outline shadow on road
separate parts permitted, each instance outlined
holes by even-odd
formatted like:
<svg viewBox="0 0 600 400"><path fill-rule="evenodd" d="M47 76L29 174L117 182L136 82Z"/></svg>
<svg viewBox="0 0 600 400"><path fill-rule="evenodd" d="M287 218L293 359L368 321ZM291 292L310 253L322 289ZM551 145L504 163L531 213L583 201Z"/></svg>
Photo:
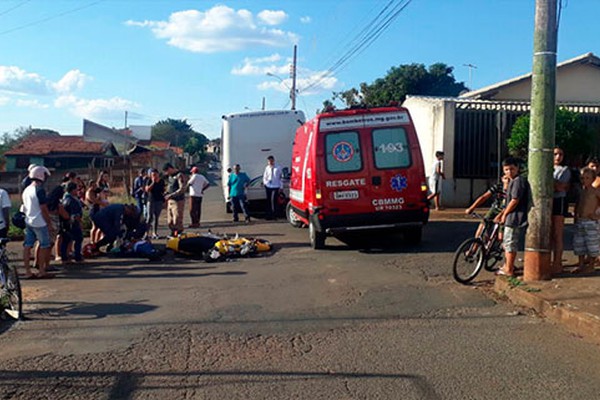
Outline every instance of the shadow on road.
<svg viewBox="0 0 600 400"><path fill-rule="evenodd" d="M98 388L96 384L108 381L114 382L110 389L109 399L127 399L135 397L137 391L149 390L144 385L145 381L152 382L151 387L152 391L172 390L174 384L180 390L201 390L208 385L253 385L262 384L266 386L272 385L275 378L277 382L293 381L302 382L364 380L385 380L396 381L399 387L406 385L406 380L412 386L420 398L432 400L442 399L424 376L415 374L396 374L361 372L299 371L248 370L241 371L233 370L216 370L157 372L113 371L39 370L28 369L20 371L10 370L0 370L0 386L13 388L11 395L18 398L25 393L32 395L45 393L49 390L56 391L56 381L62 382L65 389L68 381L71 395L75 389L79 396L95 393ZM29 384L25 386L18 383L25 381ZM205 381L214 378L213 382Z"/></svg>
<svg viewBox="0 0 600 400"><path fill-rule="evenodd" d="M108 316L125 315L133 315L142 314L157 309L159 306L144 304L140 301L125 303L97 303L75 302L32 301L28 303L35 307L35 311L28 313L28 320L41 320L45 317L59 318L63 319L91 320L104 318ZM63 318L65 317L73 317L71 318Z"/></svg>

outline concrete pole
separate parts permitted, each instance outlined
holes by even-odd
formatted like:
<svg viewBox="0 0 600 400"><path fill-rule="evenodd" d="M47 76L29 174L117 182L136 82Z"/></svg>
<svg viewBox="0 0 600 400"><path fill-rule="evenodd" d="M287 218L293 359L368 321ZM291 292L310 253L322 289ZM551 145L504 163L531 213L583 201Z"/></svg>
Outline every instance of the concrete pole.
<svg viewBox="0 0 600 400"><path fill-rule="evenodd" d="M553 187L553 150L555 143L556 85L557 16L557 0L536 0L533 67L531 101L531 115L528 158L529 180L532 192L533 206L528 215L529 226L527 230L525 247L524 281L546 280L551 278L551 218Z"/></svg>
<svg viewBox="0 0 600 400"><path fill-rule="evenodd" d="M291 110L295 110L296 108L296 80L297 58L297 45L294 45L293 54L293 61L291 73L292 82L292 86L290 91L291 105Z"/></svg>

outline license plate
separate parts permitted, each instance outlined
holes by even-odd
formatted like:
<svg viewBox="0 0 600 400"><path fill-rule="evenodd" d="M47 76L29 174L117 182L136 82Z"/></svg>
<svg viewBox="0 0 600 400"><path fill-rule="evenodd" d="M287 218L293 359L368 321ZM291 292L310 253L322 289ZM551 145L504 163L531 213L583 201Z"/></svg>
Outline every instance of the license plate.
<svg viewBox="0 0 600 400"><path fill-rule="evenodd" d="M358 190L350 190L346 191L338 191L333 193L334 200L354 200L359 198L359 195Z"/></svg>

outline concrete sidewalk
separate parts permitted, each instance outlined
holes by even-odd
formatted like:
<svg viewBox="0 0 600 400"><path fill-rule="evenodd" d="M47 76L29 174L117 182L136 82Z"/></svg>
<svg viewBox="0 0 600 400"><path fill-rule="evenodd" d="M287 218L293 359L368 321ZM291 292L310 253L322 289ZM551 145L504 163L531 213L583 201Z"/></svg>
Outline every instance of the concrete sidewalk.
<svg viewBox="0 0 600 400"><path fill-rule="evenodd" d="M569 331L576 335L600 344L600 269L597 268L595 273L589 274L572 274L566 272L548 281L544 281L524 283L518 278L497 277L494 286L494 291L498 294L507 298L514 304L532 309L549 320L562 324ZM473 220L464 214L464 209L447 209L439 211L432 211L430 218L433 221ZM577 259L571 251L565 251L563 256L565 265L576 265ZM572 219L566 219L566 226L573 223ZM486 210L480 208L479 213L483 214ZM566 241L570 240L566 237Z"/></svg>

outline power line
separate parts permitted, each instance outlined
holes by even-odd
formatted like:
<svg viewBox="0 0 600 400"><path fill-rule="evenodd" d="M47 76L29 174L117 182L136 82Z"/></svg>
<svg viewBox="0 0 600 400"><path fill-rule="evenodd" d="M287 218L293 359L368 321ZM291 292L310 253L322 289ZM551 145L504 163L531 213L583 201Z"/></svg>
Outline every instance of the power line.
<svg viewBox="0 0 600 400"><path fill-rule="evenodd" d="M33 26L53 20L69 14L74 13L86 9L104 1L105 0L97 0L88 4L72 9L47 17L13 28L4 31L0 31L0 35L11 33L17 31Z"/></svg>
<svg viewBox="0 0 600 400"><path fill-rule="evenodd" d="M5 15L14 10L22 6L31 1L32 0L25 0L16 5L2 12L0 12L0 16Z"/></svg>
<svg viewBox="0 0 600 400"><path fill-rule="evenodd" d="M369 47L374 41L378 39L381 35L410 3L413 0L402 0L390 9L395 0L390 0L382 10L350 43L356 42L348 51L325 72L301 90L304 91L316 86L329 77L333 76L335 72L342 69L353 59Z"/></svg>

